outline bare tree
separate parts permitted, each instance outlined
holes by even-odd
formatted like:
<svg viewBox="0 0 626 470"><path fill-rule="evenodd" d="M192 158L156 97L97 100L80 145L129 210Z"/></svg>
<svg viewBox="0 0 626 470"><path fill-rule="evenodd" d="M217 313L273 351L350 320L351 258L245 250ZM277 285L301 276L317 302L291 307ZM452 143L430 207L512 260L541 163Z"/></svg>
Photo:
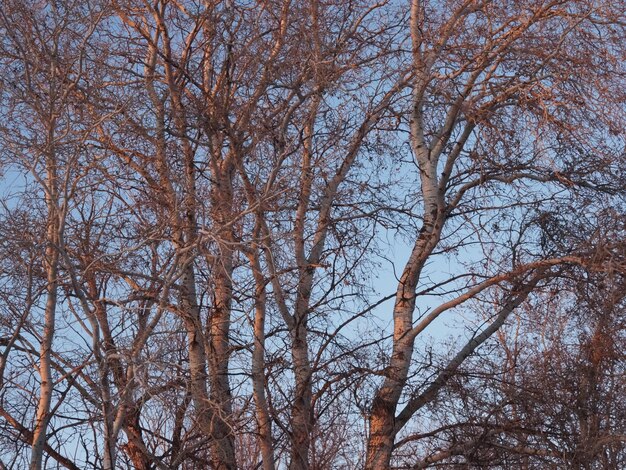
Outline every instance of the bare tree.
<svg viewBox="0 0 626 470"><path fill-rule="evenodd" d="M620 422L624 412L623 394L618 391L623 387L623 355L619 352L623 336L623 270L619 267L622 248L614 247L613 271L585 274L576 268L564 273L557 285L537 293L536 299L516 314L511 325L499 331L482 353L462 366L446 391L428 406L436 423L430 435L421 437L408 432L398 447L405 456L417 442L424 457L414 467L421 468L438 465L468 465L472 467L506 468L512 466L523 468L620 468L624 458L623 426ZM592 239L609 235L613 231L601 226L589 231L587 226L585 235ZM604 216L602 222L612 225Z"/></svg>
<svg viewBox="0 0 626 470"><path fill-rule="evenodd" d="M624 4L597 0L488 1L255 1L117 0L113 2L56 0L45 2L4 2L0 17L0 154L2 173L0 219L0 461L6 467L229 469L423 468L437 465L618 467L623 460L619 424L609 416L623 405L616 370L622 359L599 344L618 344L623 291L624 139ZM532 341L541 330L555 337L545 348ZM386 268L404 256L397 278ZM543 382L568 398L552 399ZM567 451L556 456L553 436ZM577 309L590 312L577 323ZM577 348L564 347L577 334Z"/></svg>
<svg viewBox="0 0 626 470"><path fill-rule="evenodd" d="M74 104L74 99L84 75L83 61L86 45L98 21L97 17L87 21L89 6L78 8L52 5L46 10L30 4L9 2L0 17L5 38L2 49L4 104L7 120L2 133L3 157L10 170L27 173L27 178L42 196L45 206L44 218L45 232L39 242L44 246L41 256L45 281L45 301L42 330L34 334L40 345L37 364L40 382L38 403L32 433L22 433L22 437L32 439L30 469L42 469L49 422L53 413L51 409L56 378L53 372L53 347L58 307L62 259L61 255L67 216L77 185L84 174L79 166L82 145L86 137L86 131ZM30 296L24 300L29 303L36 301ZM14 334L11 343L18 338ZM5 358L9 351L9 346L5 351Z"/></svg>
<svg viewBox="0 0 626 470"><path fill-rule="evenodd" d="M579 161L597 148L594 143L606 133L612 133L623 114L613 99L622 82L623 71L617 62L597 64L598 51L608 55L623 37L620 21L623 10L584 2L517 2L512 9L497 2L450 2L446 3L412 1L410 24L414 78L410 120L411 147L419 172L423 222L399 282L394 305L393 348L383 382L372 403L367 468L389 468L395 437L417 411L432 400L467 357L495 332L550 271L550 267L562 263L586 264L585 252L573 249L556 255L523 248L523 238L511 246L510 260L492 260L503 266L495 272L482 274L470 271L467 275L484 277L455 298L438 306L414 324L416 294L426 263L433 258L449 224L459 233L465 226L449 219L471 216L468 224L484 246L482 231L475 222L499 205L506 207L506 187L515 194L517 210L510 215L509 222L524 216L524 206L545 207L540 201L556 191L555 185L574 190L619 188L622 182L605 179L617 141L608 141L590 166ZM507 282L513 285L498 303L500 308L493 322L470 340L428 386L410 393L399 415L395 415L409 376L416 337L443 312L458 306L491 287ZM483 206L474 202L483 191L497 202ZM588 93L590 100L580 101L578 93ZM507 223L506 218L496 215L497 224ZM497 228L506 232L516 228Z"/></svg>

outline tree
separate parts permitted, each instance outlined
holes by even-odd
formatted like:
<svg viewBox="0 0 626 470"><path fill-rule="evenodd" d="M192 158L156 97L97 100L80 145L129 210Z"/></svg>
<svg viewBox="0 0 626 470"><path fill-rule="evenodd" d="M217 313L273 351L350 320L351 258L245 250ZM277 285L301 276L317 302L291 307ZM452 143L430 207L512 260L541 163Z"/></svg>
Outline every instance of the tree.
<svg viewBox="0 0 626 470"><path fill-rule="evenodd" d="M593 0L479 1L346 2L117 0L113 2L5 2L1 14L0 91L3 184L0 308L0 444L2 465L16 467L226 469L422 468L431 465L566 465L617 464L623 459L616 421L595 422L587 411L592 404L621 407L617 381L602 390L590 385L621 359L598 353L598 338L606 338L620 315L603 315L586 296L610 284L612 311L619 311L623 286L624 108L624 5ZM564 324L575 325L576 309L592 312L543 350L530 340L539 329L560 331L543 306L550 305ZM386 291L390 250L407 242L410 247L392 293ZM540 383L549 383L576 402L559 414ZM555 457L544 424L549 419L572 452ZM451 317L451 332L461 338L461 344L428 336ZM556 357L582 370L547 374ZM579 349L562 347L575 330L582 334ZM566 440L564 429L579 429L581 438ZM525 326L512 338L512 319Z"/></svg>
<svg viewBox="0 0 626 470"><path fill-rule="evenodd" d="M575 246L549 254L527 245L529 227L519 226L519 219L532 226L530 211L550 211L550 206L563 186L571 196L587 190L618 191L624 181L614 181L609 173L615 155L620 155L621 139L608 137L615 133L624 114L614 102L624 78L620 63L607 59L624 36L618 21L624 9L587 2L516 2L514 6L496 2L424 2L412 1L410 23L414 77L410 128L412 152L419 170L423 222L399 282L394 305L393 348L383 383L376 393L372 406L367 468L388 468L395 437L412 416L432 399L469 355L503 325L506 319L544 279L554 276L553 266L563 263L588 264L586 253ZM499 310L493 322L468 342L433 381L424 388L410 392L402 411L395 415L409 375L416 337L443 312L458 306L494 286L501 286L506 281L511 286L496 304ZM496 249L499 243L510 247L509 253L494 252L492 273L473 270L459 275L474 278L456 298L440 305L414 324L416 294L426 263L434 257L449 225L454 232L467 234L481 243L483 251ZM482 218L492 218L495 233L485 234L480 224ZM487 205L480 203L485 196L495 202ZM521 234L511 241L512 232ZM581 92L589 97L582 102Z"/></svg>
<svg viewBox="0 0 626 470"><path fill-rule="evenodd" d="M586 274L579 269L575 269L559 282L558 290L554 287L538 293L536 300L515 315L515 320L510 326L499 331L482 353L467 361L451 381L447 391L429 405L436 423L434 432L420 443L423 459L415 467L420 468L437 465L464 465L494 468L621 468L624 457L623 426L620 422L624 413L623 388L623 357L620 346L623 341L623 271L615 269L611 272ZM590 238L605 237L613 230L599 227L595 233L585 233ZM402 446L409 447L416 436L406 435ZM619 250L611 262L619 265Z"/></svg>
<svg viewBox="0 0 626 470"><path fill-rule="evenodd" d="M87 10L73 6L52 5L45 9L34 9L34 17L29 4L8 2L0 18L5 38L2 43L3 73L3 110L7 119L2 129L3 159L10 171L25 172L29 188L44 200L45 207L39 221L34 213L25 215L46 227L29 249L37 251L42 263L42 271L34 270L37 275L46 279L44 287L32 281L33 271L29 272L29 286L26 290L26 314L44 302L41 329L33 327L31 332L39 344L37 366L39 377L39 398L32 432L20 429L21 438L32 442L31 470L42 468L48 426L53 414L51 408L56 378L53 374L53 345L57 320L62 259L67 217L80 180L85 176L79 164L85 157L82 147L87 135L84 123L80 121L80 110L75 109L73 99L84 77L83 59L87 42L93 32L98 20L86 21ZM25 314L21 319L6 346L4 361L19 336L19 330L24 327ZM37 205L33 204L31 211L37 211Z"/></svg>

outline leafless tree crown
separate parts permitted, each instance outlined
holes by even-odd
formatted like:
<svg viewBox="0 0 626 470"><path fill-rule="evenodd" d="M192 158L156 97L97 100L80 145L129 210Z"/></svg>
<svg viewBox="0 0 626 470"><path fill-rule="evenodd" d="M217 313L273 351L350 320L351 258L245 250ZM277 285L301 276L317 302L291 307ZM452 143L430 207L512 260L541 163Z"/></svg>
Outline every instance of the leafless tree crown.
<svg viewBox="0 0 626 470"><path fill-rule="evenodd" d="M622 0L308 0L1 0L0 15L0 468L289 470L462 468L527 469L626 469L626 66L626 3Z"/></svg>

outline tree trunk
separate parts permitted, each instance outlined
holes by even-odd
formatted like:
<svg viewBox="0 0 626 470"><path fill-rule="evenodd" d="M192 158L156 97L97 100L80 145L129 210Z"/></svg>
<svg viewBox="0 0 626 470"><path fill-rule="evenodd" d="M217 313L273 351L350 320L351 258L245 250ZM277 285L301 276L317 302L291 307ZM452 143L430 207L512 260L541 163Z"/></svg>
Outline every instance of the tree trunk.
<svg viewBox="0 0 626 470"><path fill-rule="evenodd" d="M129 409L126 414L126 419L125 428L128 439L128 443L124 446L124 450L131 460L135 470L151 470L150 460L145 454L143 447L143 437L140 422L140 410L137 406L133 406L132 409Z"/></svg>
<svg viewBox="0 0 626 470"><path fill-rule="evenodd" d="M272 434L271 418L265 392L265 331L266 299L265 282L261 269L257 247L255 246L248 256L252 267L256 285L255 296L254 339L254 346L252 356L252 371L253 393L256 409L257 424L262 460L262 469L267 470L275 470L274 448ZM254 231L258 235L259 229Z"/></svg>
<svg viewBox="0 0 626 470"><path fill-rule="evenodd" d="M41 380L40 394L35 421L33 436L31 455L30 470L40 470L42 466L44 448L46 444L46 434L50 417L49 413L53 390L53 379L51 371L51 352L55 329L55 321L58 284L57 278L59 257L57 248L54 244L57 231L57 223L50 221L48 230L49 242L46 252L47 276L47 298L45 312L43 337L41 342L39 372Z"/></svg>
<svg viewBox="0 0 626 470"><path fill-rule="evenodd" d="M40 356L39 373L41 382L40 387L40 393L35 420L31 453L30 470L40 470L42 466L44 449L46 445L46 435L50 417L50 407L54 385L51 370L51 353L55 330L55 323L58 287L59 247L61 223L58 200L57 163L53 145L55 124L53 119L49 125L48 136L48 141L51 146L46 157L46 202L48 214L45 257L44 261L47 279L47 297L44 316L44 328L40 348Z"/></svg>
<svg viewBox="0 0 626 470"><path fill-rule="evenodd" d="M305 320L300 318L295 328L292 344L292 355L295 378L295 392L293 400L291 423L292 433L292 442L290 470L308 470L309 466L308 456L309 457L313 419L311 406L312 394L311 371L308 353L307 329Z"/></svg>
<svg viewBox="0 0 626 470"><path fill-rule="evenodd" d="M230 338L230 330L232 295L233 258L234 254L232 246L234 242L231 223L233 199L232 179L234 172L229 155L216 166L213 174L215 179L211 194L213 222L218 229L216 235L219 245L213 261L214 297L214 305L210 312L208 330L210 354L208 358L210 387L210 398L214 411L212 456L214 468L220 470L233 470L237 468L235 455L234 434L231 424L232 412L232 397L229 380Z"/></svg>
<svg viewBox="0 0 626 470"><path fill-rule="evenodd" d="M236 469L234 446L234 434L229 422L232 416L231 394L228 374L230 350L229 338L230 322L230 306L232 291L230 276L232 272L232 262L229 253L224 261L227 265L217 275L215 291L215 303L210 320L210 353L209 362L210 384L211 388L210 397L211 406L215 407L212 438L215 439L213 446L213 457L214 467L219 470L232 470Z"/></svg>
<svg viewBox="0 0 626 470"><path fill-rule="evenodd" d="M416 300L415 293L425 263L439 241L445 220L445 206L443 188L439 188L437 170L438 159L437 153L428 148L424 138L421 107L423 81L418 78L414 86L414 110L410 125L412 150L419 169L424 212L423 223L399 282L396 294L393 315L394 330L393 335L393 348L382 386L376 393L373 401L369 423L370 431L367 448L366 463L366 470L381 470L389 468L395 435L395 413L408 376L415 339L410 333L413 327L413 315Z"/></svg>

